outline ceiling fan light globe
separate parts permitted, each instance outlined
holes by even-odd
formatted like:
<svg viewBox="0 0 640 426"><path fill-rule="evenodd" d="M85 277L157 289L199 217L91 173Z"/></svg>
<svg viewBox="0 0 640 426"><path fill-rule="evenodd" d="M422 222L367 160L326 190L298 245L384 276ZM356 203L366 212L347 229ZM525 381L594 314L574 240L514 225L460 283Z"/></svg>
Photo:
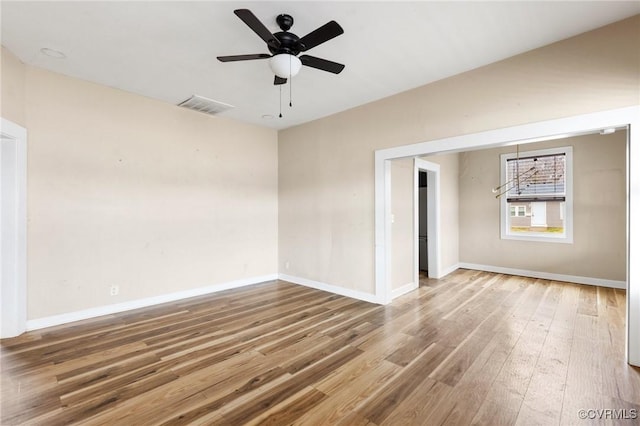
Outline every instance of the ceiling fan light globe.
<svg viewBox="0 0 640 426"><path fill-rule="evenodd" d="M276 76L287 79L293 77L297 75L300 69L302 64L299 58L293 55L284 53L275 55L269 60L269 64L271 69Z"/></svg>

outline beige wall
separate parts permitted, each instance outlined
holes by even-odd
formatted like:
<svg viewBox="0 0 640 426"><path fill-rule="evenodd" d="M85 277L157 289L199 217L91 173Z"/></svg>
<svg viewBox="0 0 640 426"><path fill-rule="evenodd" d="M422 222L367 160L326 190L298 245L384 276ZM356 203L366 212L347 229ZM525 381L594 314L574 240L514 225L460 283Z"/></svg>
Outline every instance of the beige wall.
<svg viewBox="0 0 640 426"><path fill-rule="evenodd" d="M26 127L25 112L25 65L20 62L18 58L2 46L0 58L0 117L7 119L23 127Z"/></svg>
<svg viewBox="0 0 640 426"><path fill-rule="evenodd" d="M313 122L279 132L279 240L280 270L284 272L284 262L289 262L291 275L367 292L374 293L374 150L382 148L403 145L527 123L640 104L640 52L637 48L640 31L640 15L612 25L453 77Z"/></svg>
<svg viewBox="0 0 640 426"><path fill-rule="evenodd" d="M146 98L27 66L23 77L26 85L25 112L28 141L28 318L32 319L277 273L277 131L209 116ZM111 284L120 286L119 296L108 295Z"/></svg>
<svg viewBox="0 0 640 426"><path fill-rule="evenodd" d="M626 281L626 132L620 131L610 135L589 135L521 146L521 150L529 150L563 146L573 146L574 218L574 244L500 240L500 203L490 191L500 182L500 154L514 152L514 147L509 147L460 153L460 261L469 263L622 281Z"/></svg>

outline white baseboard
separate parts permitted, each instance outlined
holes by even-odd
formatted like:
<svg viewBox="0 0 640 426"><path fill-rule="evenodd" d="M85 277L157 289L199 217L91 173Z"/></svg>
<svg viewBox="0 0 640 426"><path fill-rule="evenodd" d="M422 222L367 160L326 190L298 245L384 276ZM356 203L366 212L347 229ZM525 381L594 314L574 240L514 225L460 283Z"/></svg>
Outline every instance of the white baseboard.
<svg viewBox="0 0 640 426"><path fill-rule="evenodd" d="M189 298L278 279L364 301L371 303L382 304L376 295L299 277L292 276L285 274L270 274L263 276L248 278L215 285L203 287L110 305L30 320L26 324L27 331L35 330L97 317ZM471 269L490 272L583 284L622 289L626 289L626 282L606 279L577 276L558 274L462 262L442 271L441 277L445 276L459 268ZM394 299L417 288L418 284L411 282L391 291L391 297Z"/></svg>
<svg viewBox="0 0 640 426"><path fill-rule="evenodd" d="M114 304L87 309L63 314L40 318L27 321L26 325L27 331L35 330L68 323L131 310L189 298L217 292L225 290L237 288L278 279L278 274L271 274L262 276L249 278L203 287L177 292Z"/></svg>
<svg viewBox="0 0 640 426"><path fill-rule="evenodd" d="M512 275L516 275L534 278L545 279L549 280L591 285L621 289L626 289L626 282L613 280L560 274L501 267L460 262L457 267L462 268Z"/></svg>
<svg viewBox="0 0 640 426"><path fill-rule="evenodd" d="M376 295L329 284L324 283L304 278L297 277L284 274L280 274L278 279L313 288L348 297L372 303L381 304L381 303Z"/></svg>
<svg viewBox="0 0 640 426"><path fill-rule="evenodd" d="M460 264L456 264L452 265L447 268L443 269L440 271L440 275L437 279L442 278L451 273L455 271L461 267Z"/></svg>
<svg viewBox="0 0 640 426"><path fill-rule="evenodd" d="M416 289L419 287L418 283L414 282L410 282L398 288L392 290L391 295L392 300Z"/></svg>

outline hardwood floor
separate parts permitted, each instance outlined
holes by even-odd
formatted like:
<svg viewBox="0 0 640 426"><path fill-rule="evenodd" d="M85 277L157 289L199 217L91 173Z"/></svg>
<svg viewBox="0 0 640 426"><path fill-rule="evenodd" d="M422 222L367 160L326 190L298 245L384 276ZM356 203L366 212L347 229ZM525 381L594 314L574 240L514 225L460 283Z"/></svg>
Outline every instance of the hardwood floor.
<svg viewBox="0 0 640 426"><path fill-rule="evenodd" d="M24 334L18 338L1 341L2 389L0 424L59 425L271 424L321 425L332 424L353 425L456 424L513 425L638 424L636 420L614 418L640 416L640 371L624 363L625 291L584 286L460 269L441 280L423 279L420 288L383 307L279 281ZM580 420L580 409L600 410L586 413L595 420Z"/></svg>

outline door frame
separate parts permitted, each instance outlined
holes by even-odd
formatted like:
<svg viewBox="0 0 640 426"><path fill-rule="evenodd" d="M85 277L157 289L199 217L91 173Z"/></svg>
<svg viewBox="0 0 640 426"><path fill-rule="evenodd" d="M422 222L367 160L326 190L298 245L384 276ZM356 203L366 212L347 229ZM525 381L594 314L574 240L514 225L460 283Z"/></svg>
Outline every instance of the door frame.
<svg viewBox="0 0 640 426"><path fill-rule="evenodd" d="M375 151L375 255L375 283L376 299L384 305L391 301L391 281L389 276L391 256L390 223L390 163L392 159L422 156L439 153L453 153L467 150L536 142L595 132L606 128L627 128L627 192L628 196L627 219L627 268L626 359L629 364L640 366L640 238L631 238L632 235L640 235L640 221L631 222L632 212L637 218L640 213L640 105L527 124L384 149Z"/></svg>
<svg viewBox="0 0 640 426"><path fill-rule="evenodd" d="M441 165L418 158L414 158L414 213L414 283L419 286L419 192L419 174L421 170L427 173L427 231L428 239L427 243L428 263L428 278L440 278L440 223L440 166Z"/></svg>
<svg viewBox="0 0 640 426"><path fill-rule="evenodd" d="M27 129L1 117L0 132L1 139L0 160L0 198L1 202L0 221L2 237L0 248L1 303L0 320L0 338L15 337L26 331L27 309L26 269L27 247L26 225L27 219L26 209L27 151Z"/></svg>

